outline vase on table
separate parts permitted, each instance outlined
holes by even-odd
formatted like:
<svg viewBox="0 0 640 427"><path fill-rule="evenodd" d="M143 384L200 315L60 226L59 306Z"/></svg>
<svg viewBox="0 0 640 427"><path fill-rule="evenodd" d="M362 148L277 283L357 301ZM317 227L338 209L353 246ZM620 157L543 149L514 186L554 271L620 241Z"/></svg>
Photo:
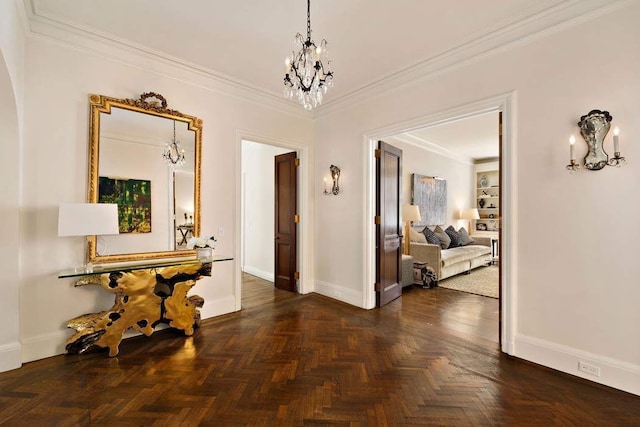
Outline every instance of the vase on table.
<svg viewBox="0 0 640 427"><path fill-rule="evenodd" d="M210 247L196 247L196 256L198 260L208 259L212 257L212 248Z"/></svg>

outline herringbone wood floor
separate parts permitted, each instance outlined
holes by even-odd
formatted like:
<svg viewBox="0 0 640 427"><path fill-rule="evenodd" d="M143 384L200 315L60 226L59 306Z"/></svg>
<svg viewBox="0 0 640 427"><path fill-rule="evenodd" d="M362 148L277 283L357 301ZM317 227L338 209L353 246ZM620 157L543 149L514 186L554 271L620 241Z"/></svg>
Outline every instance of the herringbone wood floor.
<svg viewBox="0 0 640 427"><path fill-rule="evenodd" d="M365 311L314 294L303 296L280 292L256 279L245 287L242 312L207 320L192 338L170 331L123 341L118 358L108 358L105 353L55 357L27 364L23 368L0 374L0 422L7 425L55 425L138 426L142 425L273 426L329 425L336 426L456 425L465 426L627 426L640 425L640 398L518 360L500 354L488 330L496 325L497 300L445 289L408 288L402 298L381 309ZM483 313L475 322L494 326L474 327L468 312ZM271 296L268 302L256 297L260 292Z"/></svg>

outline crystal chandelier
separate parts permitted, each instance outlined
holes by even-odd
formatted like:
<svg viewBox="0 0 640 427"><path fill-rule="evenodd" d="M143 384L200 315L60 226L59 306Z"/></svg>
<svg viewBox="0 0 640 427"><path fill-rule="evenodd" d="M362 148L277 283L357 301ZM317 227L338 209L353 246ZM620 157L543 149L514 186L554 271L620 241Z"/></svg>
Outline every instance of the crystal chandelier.
<svg viewBox="0 0 640 427"><path fill-rule="evenodd" d="M300 33L296 33L292 54L286 58L286 73L284 79L284 94L286 98L292 99L294 95L307 111L320 105L328 89L333 86L333 74L329 68L330 62L328 58L327 42L324 38L318 47L311 38L310 11L310 0L307 0L307 35L306 42Z"/></svg>
<svg viewBox="0 0 640 427"><path fill-rule="evenodd" d="M173 169L178 168L182 166L186 163L185 154L185 150L181 148L180 143L176 138L176 125L174 119L173 124L173 138L171 142L167 143L163 152L163 158L166 163Z"/></svg>

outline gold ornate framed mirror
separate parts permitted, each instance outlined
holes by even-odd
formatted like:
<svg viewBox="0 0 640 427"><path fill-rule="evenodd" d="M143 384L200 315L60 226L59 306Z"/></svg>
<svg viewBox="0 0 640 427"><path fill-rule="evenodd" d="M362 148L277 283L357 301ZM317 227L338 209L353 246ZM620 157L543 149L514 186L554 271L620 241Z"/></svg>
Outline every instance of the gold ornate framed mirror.
<svg viewBox="0 0 640 427"><path fill-rule="evenodd" d="M166 99L161 95L150 92L141 95L139 99L119 99L93 94L89 95L90 111L88 196L89 203L117 203L120 234L111 236L88 236L87 258L90 263L108 263L191 256L196 253L186 248L188 238L200 234L200 185L202 120L168 108Z"/></svg>

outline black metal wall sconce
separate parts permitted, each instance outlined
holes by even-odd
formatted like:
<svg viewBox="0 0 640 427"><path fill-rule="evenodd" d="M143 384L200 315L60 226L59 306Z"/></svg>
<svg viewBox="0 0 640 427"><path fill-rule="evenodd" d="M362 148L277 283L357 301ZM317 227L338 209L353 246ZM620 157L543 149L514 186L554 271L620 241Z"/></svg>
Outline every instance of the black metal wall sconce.
<svg viewBox="0 0 640 427"><path fill-rule="evenodd" d="M614 146L614 155L611 159L604 150L603 144L611 125L612 117L608 111L602 111L596 109L581 117L578 123L581 135L587 144L588 150L582 165L576 161L574 149L576 139L572 134L569 141L570 143L570 163L565 167L568 171L573 172L579 169L583 166L587 169L595 171L602 169L606 166L615 166L619 167L626 162L625 158L621 156L619 146L619 128L614 128L613 144Z"/></svg>
<svg viewBox="0 0 640 427"><path fill-rule="evenodd" d="M327 190L327 178L324 178L324 195L338 195L340 190L339 185L339 179L341 171L339 167L334 165L330 165L330 170L332 181L332 186L331 191Z"/></svg>

